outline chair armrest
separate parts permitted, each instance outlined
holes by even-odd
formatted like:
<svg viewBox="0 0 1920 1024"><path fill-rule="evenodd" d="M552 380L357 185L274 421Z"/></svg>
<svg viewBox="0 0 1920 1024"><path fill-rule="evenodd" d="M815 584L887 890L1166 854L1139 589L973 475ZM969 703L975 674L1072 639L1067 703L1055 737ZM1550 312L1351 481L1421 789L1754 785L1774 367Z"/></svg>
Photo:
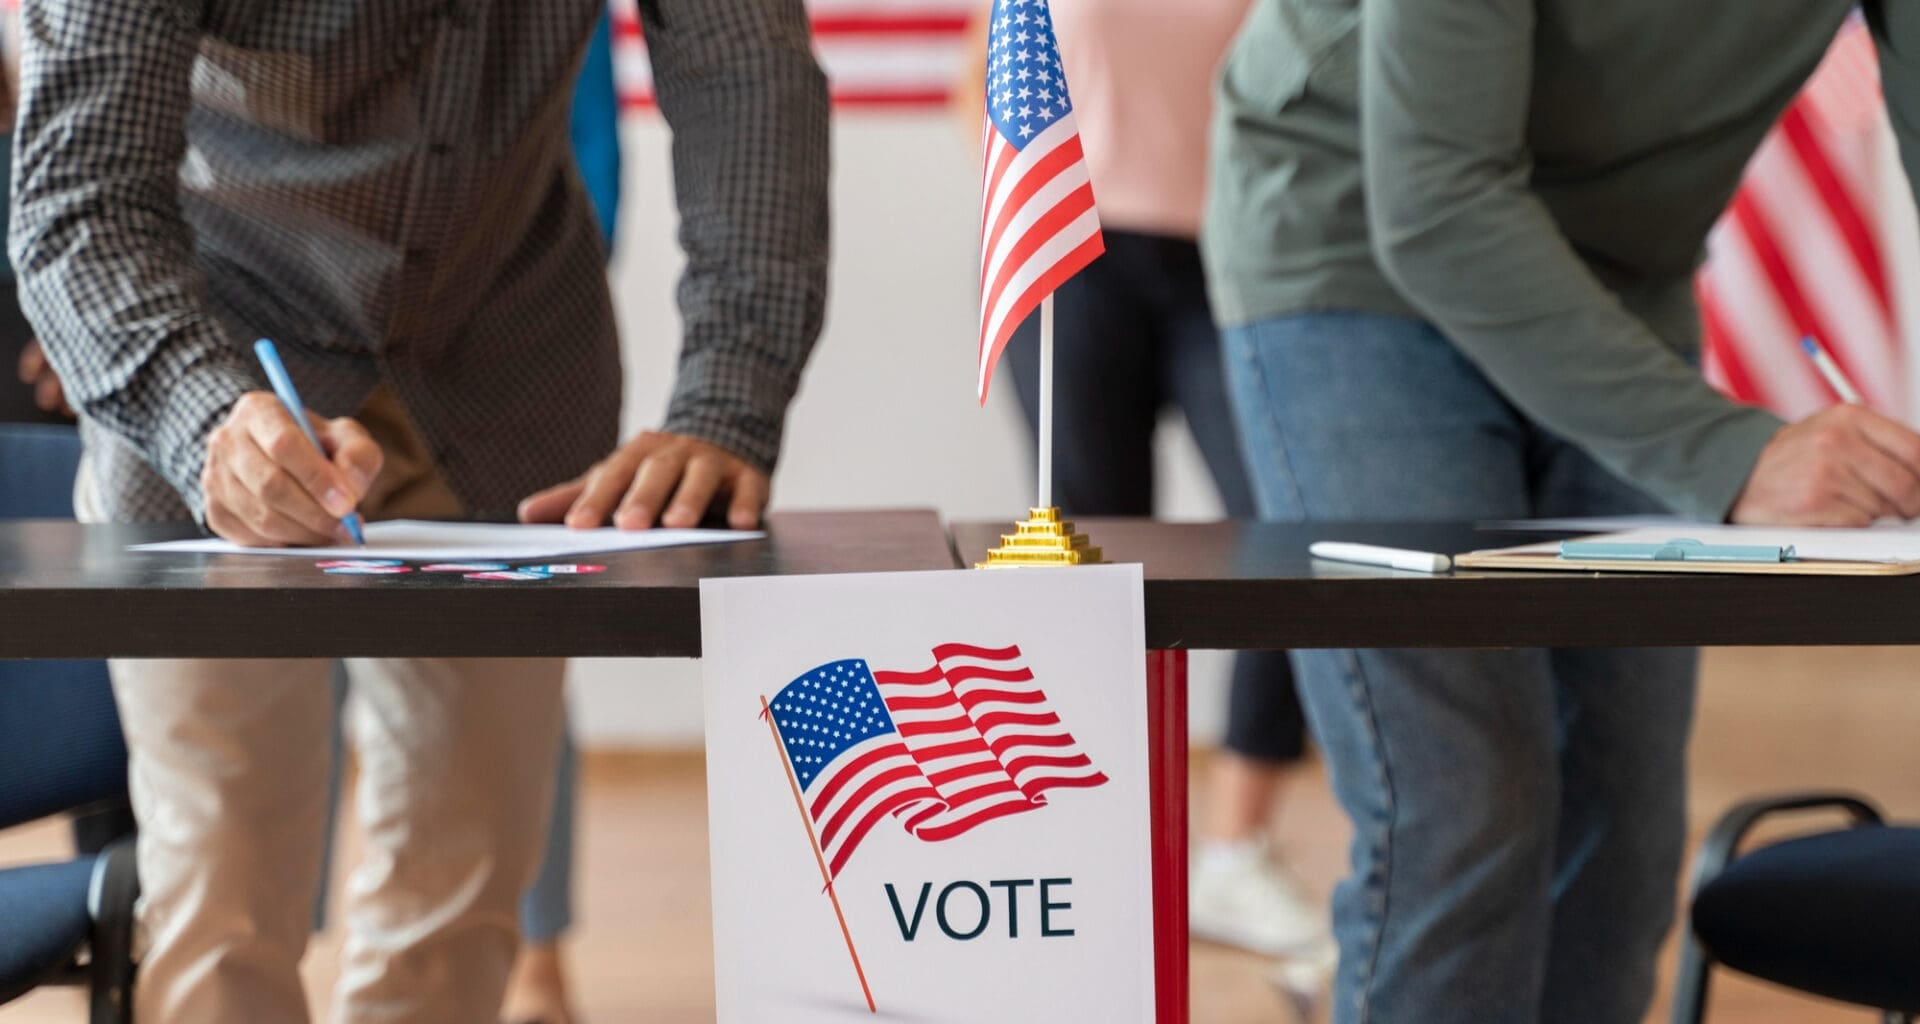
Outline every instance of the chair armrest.
<svg viewBox="0 0 1920 1024"><path fill-rule="evenodd" d="M1839 809L1851 817L1851 827L1885 824L1879 810L1862 796L1840 792L1813 792L1760 798L1737 805L1722 816L1709 833L1695 859L1689 893L1697 895L1702 887L1718 876L1733 858L1742 840L1765 819L1782 814L1821 809Z"/></svg>
<svg viewBox="0 0 1920 1024"><path fill-rule="evenodd" d="M89 894L89 911L94 923L90 940L89 1019L92 1024L131 1024L134 973L135 907L139 890L134 838L129 837L111 844L97 858Z"/></svg>

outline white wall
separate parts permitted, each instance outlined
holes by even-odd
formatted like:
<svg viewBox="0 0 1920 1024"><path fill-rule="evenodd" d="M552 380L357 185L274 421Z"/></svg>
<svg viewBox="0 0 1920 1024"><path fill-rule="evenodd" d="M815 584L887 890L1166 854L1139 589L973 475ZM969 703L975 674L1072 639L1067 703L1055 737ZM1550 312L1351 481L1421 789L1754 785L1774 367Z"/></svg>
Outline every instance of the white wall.
<svg viewBox="0 0 1920 1024"><path fill-rule="evenodd" d="M935 114L842 114L834 126L834 259L826 328L792 413L774 494L777 508L932 507L949 519L1011 519L1031 504L1033 451L1009 388L1003 383L983 410L973 400L979 170L972 142L951 119ZM628 426L634 430L656 423L665 407L680 330L671 292L680 269L664 127L655 114L629 116L623 130L627 170L617 259L612 272L627 357ZM572 680L576 729L587 746L685 745L699 742L701 722L696 662L598 660L578 661ZM1161 458L1162 515L1178 518L1215 518L1220 505L1183 425L1173 421ZM1223 656L1202 653L1193 661L1195 733L1205 736L1217 731Z"/></svg>

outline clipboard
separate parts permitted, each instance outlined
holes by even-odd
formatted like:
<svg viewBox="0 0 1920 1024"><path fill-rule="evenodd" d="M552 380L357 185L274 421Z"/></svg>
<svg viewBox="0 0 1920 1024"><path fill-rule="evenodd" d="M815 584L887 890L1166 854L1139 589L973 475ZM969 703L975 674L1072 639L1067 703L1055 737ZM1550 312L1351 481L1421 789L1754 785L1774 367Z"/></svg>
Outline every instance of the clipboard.
<svg viewBox="0 0 1920 1024"><path fill-rule="evenodd" d="M1920 530L1898 529L1834 530L1780 530L1733 527L1697 527L1676 538L1681 531L1669 526L1576 538L1570 543L1590 548L1649 549L1681 549L1632 557L1568 557L1561 554L1559 541L1469 552L1455 557L1457 568L1568 572L1738 574L1752 575L1901 576L1920 574ZM1712 551L1714 545L1751 550L1754 545L1771 545L1789 557L1764 560L1728 560L1684 557L1688 551Z"/></svg>

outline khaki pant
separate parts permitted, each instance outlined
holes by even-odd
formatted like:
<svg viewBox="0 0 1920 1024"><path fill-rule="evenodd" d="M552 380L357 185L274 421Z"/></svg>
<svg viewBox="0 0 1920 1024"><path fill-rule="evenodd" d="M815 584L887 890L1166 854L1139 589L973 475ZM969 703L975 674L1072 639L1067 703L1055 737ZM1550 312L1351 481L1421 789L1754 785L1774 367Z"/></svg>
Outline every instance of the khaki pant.
<svg viewBox="0 0 1920 1024"><path fill-rule="evenodd" d="M116 660L110 666L131 757L131 793L139 822L140 918L145 944L134 1008L141 1024L276 1024L309 1020L297 967L310 931L311 903L321 866L332 707L328 663L308 660ZM347 940L332 1020L479 1023L494 1021L518 941L517 902L538 868L562 718L562 661L551 659L350 660L353 691L348 723L360 764L356 804L365 836L365 855L347 885ZM371 517L456 515L460 508L389 396L377 394L359 416L386 451L387 463L362 509ZM82 519L101 518L84 472L79 494Z"/></svg>

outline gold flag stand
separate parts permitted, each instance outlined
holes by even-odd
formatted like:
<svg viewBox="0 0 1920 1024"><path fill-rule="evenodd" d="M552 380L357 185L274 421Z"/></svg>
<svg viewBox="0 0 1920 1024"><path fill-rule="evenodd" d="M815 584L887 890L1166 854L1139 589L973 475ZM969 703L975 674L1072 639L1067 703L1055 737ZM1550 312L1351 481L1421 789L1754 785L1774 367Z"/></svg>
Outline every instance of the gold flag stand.
<svg viewBox="0 0 1920 1024"><path fill-rule="evenodd" d="M1076 533L1073 522L1062 520L1060 508L1052 505L1052 416L1054 321L1053 294L1045 295L1040 306L1040 411L1038 419L1038 504L1029 509L1029 518L1015 522L1015 532L1001 535L1001 546L989 549L987 561L974 564L976 569L988 569L1095 564L1103 562L1101 548L1091 545L1087 535Z"/></svg>
<svg viewBox="0 0 1920 1024"><path fill-rule="evenodd" d="M1029 509L1029 518L1015 523L1015 533L1001 535L1001 546L989 549L987 561L976 563L975 568L986 569L1093 564L1102 562L1101 548L1091 545L1087 535L1076 532L1072 522L1062 520L1058 507L1035 508Z"/></svg>

